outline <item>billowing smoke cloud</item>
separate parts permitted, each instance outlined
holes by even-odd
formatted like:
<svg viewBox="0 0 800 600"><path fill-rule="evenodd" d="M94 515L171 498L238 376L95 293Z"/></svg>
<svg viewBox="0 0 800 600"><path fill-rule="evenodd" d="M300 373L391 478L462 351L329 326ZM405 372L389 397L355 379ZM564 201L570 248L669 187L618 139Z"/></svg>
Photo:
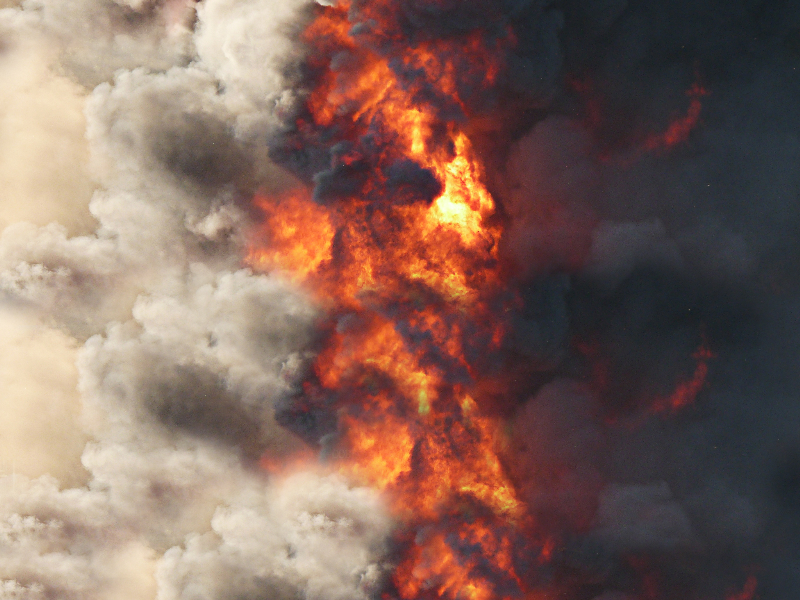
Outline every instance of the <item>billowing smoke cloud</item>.
<svg viewBox="0 0 800 600"><path fill-rule="evenodd" d="M384 588L392 522L375 493L334 476L307 472L270 477L258 466L303 448L303 442L275 421L301 387L317 340L320 310L306 294L276 274L254 274L240 266L254 215L250 200L257 190L277 191L303 178L323 203L365 189L368 138L344 145L337 130L298 131L292 127L315 73L305 71L295 33L314 7L298 0L30 0L0 3L0 326L0 408L0 598L306 598L314 600L373 597ZM380 3L402 26L406 37L386 39L371 28L368 2L352 14L357 35L387 56L398 44L459 37L477 29L496 39L511 31L514 47L497 46L507 67L492 86L465 75L457 107L411 69L398 77L445 120L470 123L506 224L500 251L525 305L514 318L514 338L497 361L511 362L516 376L502 408L509 423L512 473L527 507L559 544L553 551L554 576L586 599L717 598L721 589L734 594L754 573L761 597L790 600L800 591L800 442L797 431L798 200L800 12L789 0L421 2L393 0ZM431 200L441 188L430 171L398 158L382 173L397 202ZM673 411L663 400L693 376L705 343L709 348L707 383L689 404ZM346 169L342 157L360 154Z"/></svg>
<svg viewBox="0 0 800 600"><path fill-rule="evenodd" d="M172 599L242 597L368 598L381 588L391 523L375 493L335 477L308 473L270 477L258 465L263 456L273 460L302 447L300 441L274 421L274 403L295 392L313 348L318 310L307 296L276 275L256 275L240 266L250 219L249 199L256 189L280 189L289 178L267 161L263 135L284 92L283 65L292 53L287 29L304 9L304 2L205 2L196 10L193 2L47 1L0 10L2 102L0 281L0 335L5 349L0 362L3 416L0 468L0 595L4 598L147 598Z"/></svg>

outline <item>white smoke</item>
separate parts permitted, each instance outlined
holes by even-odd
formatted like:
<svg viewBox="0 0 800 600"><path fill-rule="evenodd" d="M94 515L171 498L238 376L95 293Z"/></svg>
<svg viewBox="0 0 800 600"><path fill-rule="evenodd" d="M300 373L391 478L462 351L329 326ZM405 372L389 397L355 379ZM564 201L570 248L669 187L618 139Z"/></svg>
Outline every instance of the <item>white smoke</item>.
<svg viewBox="0 0 800 600"><path fill-rule="evenodd" d="M382 572L375 559L385 551L383 544L388 531L387 521L374 497L368 490L352 490L336 477L322 478L303 473L288 479L265 495L261 491L245 493L229 506L218 508L212 520L213 533L191 537L184 548L174 547L167 552L159 567L159 600L186 600L199 597L257 597L294 598L299 596L313 600L329 600L366 599L380 588Z"/></svg>
<svg viewBox="0 0 800 600"><path fill-rule="evenodd" d="M247 200L256 187L279 188L288 178L265 159L263 135L274 122L273 110L287 98L282 70L292 46L287 33L307 2L282 0L209 0L196 7L190 0L34 0L2 3L0 66L0 228L0 386L4 418L0 431L0 598L118 599L305 598L315 600L371 597L379 587L391 523L375 493L333 476L308 472L280 479L270 478L257 466L261 456L283 457L302 443L274 422L274 403L292 392L309 360L317 309L303 293L272 274L254 274L240 265L249 226Z"/></svg>

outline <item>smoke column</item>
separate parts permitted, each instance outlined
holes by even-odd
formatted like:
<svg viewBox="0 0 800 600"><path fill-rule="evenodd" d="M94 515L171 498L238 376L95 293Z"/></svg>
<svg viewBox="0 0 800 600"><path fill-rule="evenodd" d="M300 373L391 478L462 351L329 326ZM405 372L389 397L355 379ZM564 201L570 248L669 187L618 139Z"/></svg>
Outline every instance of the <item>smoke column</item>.
<svg viewBox="0 0 800 600"><path fill-rule="evenodd" d="M800 128L800 8L788 0L506 0L342 0L336 3L289 0L0 0L0 599L53 599L506 600L794 600L800 591L800 411L798 407Z"/></svg>

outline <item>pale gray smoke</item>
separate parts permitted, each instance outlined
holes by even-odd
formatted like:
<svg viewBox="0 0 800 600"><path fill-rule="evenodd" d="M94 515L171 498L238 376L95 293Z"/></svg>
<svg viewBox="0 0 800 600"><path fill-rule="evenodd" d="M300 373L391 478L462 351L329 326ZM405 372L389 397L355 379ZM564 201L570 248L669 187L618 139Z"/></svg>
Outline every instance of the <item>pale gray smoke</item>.
<svg viewBox="0 0 800 600"><path fill-rule="evenodd" d="M4 4L0 14L0 141L0 343L0 406L3 410L0 452L0 599L195 599L260 597L326 599L369 598L380 588L391 523L375 493L332 476L309 472L270 478L257 466L262 456L281 457L301 447L301 442L274 422L274 402L293 392L311 357L318 310L305 294L274 274L255 274L240 265L249 232L248 200L256 188L279 189L289 179L268 162L262 138L273 122L275 106L288 101L282 69L293 48L286 34L306 2L210 0L196 8L192 1L46 0Z"/></svg>

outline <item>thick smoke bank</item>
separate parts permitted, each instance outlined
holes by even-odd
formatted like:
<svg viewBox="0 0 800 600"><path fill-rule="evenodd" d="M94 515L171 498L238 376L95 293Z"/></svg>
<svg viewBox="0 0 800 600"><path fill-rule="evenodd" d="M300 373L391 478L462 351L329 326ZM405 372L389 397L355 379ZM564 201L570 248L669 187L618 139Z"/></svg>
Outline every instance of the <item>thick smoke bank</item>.
<svg viewBox="0 0 800 600"><path fill-rule="evenodd" d="M390 562L391 521L374 493L330 475L266 476L258 463L279 461L303 445L274 415L297 417L295 398L313 354L321 309L278 274L258 275L241 268L257 190L281 190L299 177L322 203L352 193L386 202L364 182L373 162L370 132L354 141L337 129L297 130L304 96L320 74L306 63L293 33L318 6L291 0L30 0L0 4L0 327L3 424L0 428L0 598L252 598L367 599L381 592ZM505 226L501 251L524 306L512 316L514 338L482 366L514 373L497 409L510 424L510 470L530 511L558 542L547 577L571 584L579 599L715 598L740 591L754 574L761 597L792 600L800 589L800 448L796 366L800 283L798 238L800 11L791 1L423 1L354 2L353 32L386 57L404 45L463 39L476 31L491 41L504 66L491 86L464 68L456 105L415 71L395 63L400 79L445 122L463 123L482 151ZM431 201L441 189L430 171L399 158L381 173L395 202ZM693 376L702 344L710 346L707 383L690 404L671 411L662 401ZM390 38L373 29L371 9L388 13L404 35ZM699 118L679 136L695 97L685 95L696 84L706 89ZM474 58L455 45L454 64Z"/></svg>

